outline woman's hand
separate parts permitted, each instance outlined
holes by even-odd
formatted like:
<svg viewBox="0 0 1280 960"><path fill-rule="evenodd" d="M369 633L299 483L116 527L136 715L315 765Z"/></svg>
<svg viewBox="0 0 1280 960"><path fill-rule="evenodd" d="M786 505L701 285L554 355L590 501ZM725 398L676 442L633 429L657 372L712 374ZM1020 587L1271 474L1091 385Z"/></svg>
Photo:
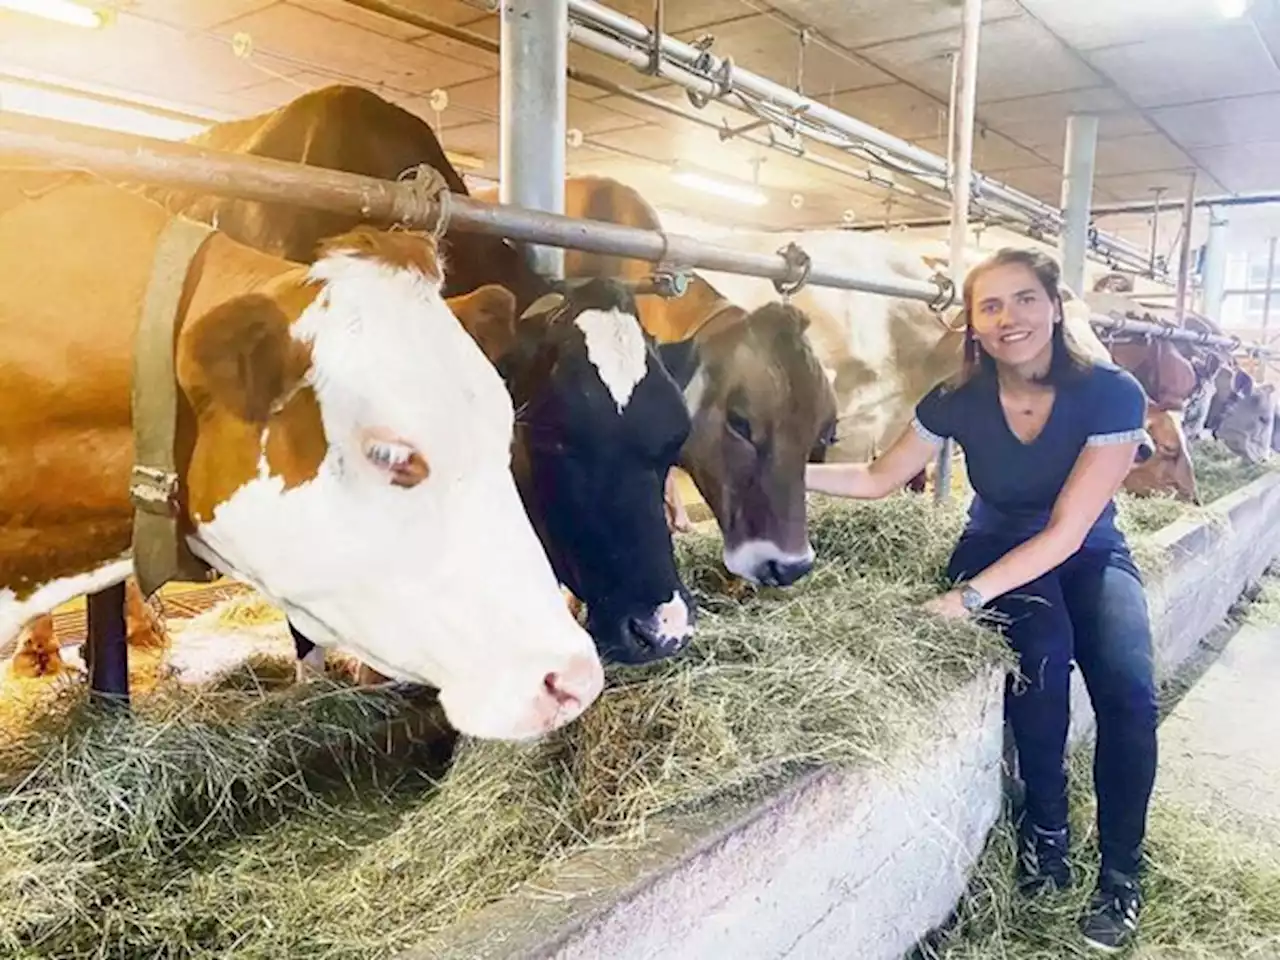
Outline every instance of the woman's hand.
<svg viewBox="0 0 1280 960"><path fill-rule="evenodd" d="M964 607L959 590L951 590L925 604L924 609L929 613L949 620L966 618L970 616L969 611Z"/></svg>
<svg viewBox="0 0 1280 960"><path fill-rule="evenodd" d="M905 484L922 471L935 455L937 447L924 439L913 429L909 427L888 451L869 464L843 462L839 463L810 463L806 465L805 484L808 491L862 500L877 500L903 488Z"/></svg>

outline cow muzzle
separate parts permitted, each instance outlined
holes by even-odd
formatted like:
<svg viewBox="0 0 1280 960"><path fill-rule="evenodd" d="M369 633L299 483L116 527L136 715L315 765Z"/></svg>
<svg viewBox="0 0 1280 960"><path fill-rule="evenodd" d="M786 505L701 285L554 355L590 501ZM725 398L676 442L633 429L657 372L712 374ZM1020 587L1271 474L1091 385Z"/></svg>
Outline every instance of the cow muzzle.
<svg viewBox="0 0 1280 960"><path fill-rule="evenodd" d="M696 618L694 601L689 591L681 585L669 600L651 609L637 613L596 617L588 606L589 619L588 629L596 641L602 658L608 662L637 665L663 660L678 655L687 647L694 633Z"/></svg>

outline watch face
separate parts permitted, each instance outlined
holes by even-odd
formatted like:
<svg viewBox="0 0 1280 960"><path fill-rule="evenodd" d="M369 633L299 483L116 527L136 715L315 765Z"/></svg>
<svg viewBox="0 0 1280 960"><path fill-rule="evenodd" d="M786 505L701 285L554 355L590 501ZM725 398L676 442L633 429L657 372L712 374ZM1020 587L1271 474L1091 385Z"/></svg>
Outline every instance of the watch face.
<svg viewBox="0 0 1280 960"><path fill-rule="evenodd" d="M963 606L971 612L979 609L983 606L981 597L972 587L966 587L962 590L961 597Z"/></svg>

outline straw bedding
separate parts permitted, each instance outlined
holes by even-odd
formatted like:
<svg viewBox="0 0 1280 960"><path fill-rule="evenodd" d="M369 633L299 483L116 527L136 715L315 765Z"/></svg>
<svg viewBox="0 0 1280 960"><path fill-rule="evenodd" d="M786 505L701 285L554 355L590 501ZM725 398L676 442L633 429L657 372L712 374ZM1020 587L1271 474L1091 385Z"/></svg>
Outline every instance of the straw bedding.
<svg viewBox="0 0 1280 960"><path fill-rule="evenodd" d="M689 536L680 543L682 572L700 601L700 633L692 651L671 664L610 670L610 687L584 718L542 743L525 747L463 741L447 773L429 736L408 750L387 751L388 724L431 709L388 691L356 691L337 682L292 688L288 663L261 662L197 696L161 686L137 705L135 718L88 712L73 685L62 692L33 734L0 749L0 955L22 957L238 956L379 957L415 942L529 882L572 853L591 847L640 844L662 815L717 802L730 793L758 790L817 763L870 763L907 748L940 701L991 665L1011 662L998 637L969 623L938 623L919 608L942 587L945 561L963 522L963 508L900 495L878 504L848 505L815 498L811 526L820 564L796 589L740 593L723 579L717 536ZM1135 540L1179 514L1172 502L1137 504L1125 498L1121 520ZM240 628L274 616L241 600L225 615Z"/></svg>

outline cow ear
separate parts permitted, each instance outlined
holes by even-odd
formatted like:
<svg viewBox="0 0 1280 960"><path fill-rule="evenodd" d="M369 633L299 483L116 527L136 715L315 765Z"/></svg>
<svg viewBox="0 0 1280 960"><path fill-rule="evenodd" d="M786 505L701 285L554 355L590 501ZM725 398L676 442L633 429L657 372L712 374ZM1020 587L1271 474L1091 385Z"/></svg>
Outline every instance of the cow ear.
<svg viewBox="0 0 1280 960"><path fill-rule="evenodd" d="M196 401L202 396L224 407L240 419L253 423L265 423L269 418L273 404L284 394L286 386L301 376L309 362L306 348L291 337L288 317L272 298L258 294L248 294L231 299L215 307L184 328L179 353L179 378Z"/></svg>
<svg viewBox="0 0 1280 960"><path fill-rule="evenodd" d="M512 292L496 284L489 284L467 295L452 298L447 301L450 308L490 361L496 362L509 351L514 342L516 333L516 299Z"/></svg>

